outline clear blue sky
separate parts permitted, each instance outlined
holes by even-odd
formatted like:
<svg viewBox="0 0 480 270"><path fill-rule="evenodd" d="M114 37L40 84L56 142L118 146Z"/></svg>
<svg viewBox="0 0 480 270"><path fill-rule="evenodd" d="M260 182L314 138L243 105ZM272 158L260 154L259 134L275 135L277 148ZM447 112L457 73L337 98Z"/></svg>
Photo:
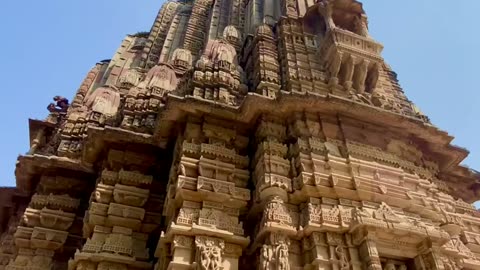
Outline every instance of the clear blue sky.
<svg viewBox="0 0 480 270"><path fill-rule="evenodd" d="M14 185L14 170L17 156L28 151L28 118L43 118L47 116L46 108L54 95L62 95L71 99L88 70L98 61L111 58L125 34L149 30L159 8L163 1L91 0L76 1L54 0L16 0L3 2L0 11L1 49L0 78L3 97L0 112L2 116L0 163L0 186ZM456 137L455 144L470 149L472 153L465 163L480 170L480 144L476 140L480 131L478 118L480 114L480 91L478 86L480 55L477 50L480 46L478 14L480 0L447 1L427 0L394 1L390 0L363 0L369 18L371 35L385 45L384 56L386 60L399 75L400 82L408 96L432 119L433 123Z"/></svg>

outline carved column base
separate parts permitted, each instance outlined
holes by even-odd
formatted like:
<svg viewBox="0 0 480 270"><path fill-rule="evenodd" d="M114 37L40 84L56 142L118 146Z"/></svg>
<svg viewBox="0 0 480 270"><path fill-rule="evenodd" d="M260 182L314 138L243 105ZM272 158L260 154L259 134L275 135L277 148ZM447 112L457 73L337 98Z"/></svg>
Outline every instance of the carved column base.
<svg viewBox="0 0 480 270"><path fill-rule="evenodd" d="M339 79L336 77L331 77L328 82L328 86L331 88L332 88L336 87L339 83Z"/></svg>
<svg viewBox="0 0 480 270"><path fill-rule="evenodd" d="M350 92L352 89L353 82L351 81L347 81L342 85L344 86L344 90L348 92Z"/></svg>
<svg viewBox="0 0 480 270"><path fill-rule="evenodd" d="M195 250L194 241L195 241L194 237L185 236L181 235L175 235L173 239L173 243L171 243L170 250L171 261L166 269L191 269L191 265L195 260ZM167 259L167 254L164 254L163 259Z"/></svg>
<svg viewBox="0 0 480 270"><path fill-rule="evenodd" d="M359 86L358 85L357 89L356 89L359 94L363 94L365 91L365 86L363 85Z"/></svg>

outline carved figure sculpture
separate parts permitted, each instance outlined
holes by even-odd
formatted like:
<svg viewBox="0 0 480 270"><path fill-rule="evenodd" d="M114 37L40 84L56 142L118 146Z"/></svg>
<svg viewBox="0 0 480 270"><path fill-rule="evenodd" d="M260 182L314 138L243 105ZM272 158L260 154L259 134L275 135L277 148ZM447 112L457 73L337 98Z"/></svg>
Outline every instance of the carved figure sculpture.
<svg viewBox="0 0 480 270"><path fill-rule="evenodd" d="M318 8L319 13L324 17L327 28L327 30L331 30L335 28L335 24L333 18L333 4L331 0L324 0L319 3Z"/></svg>
<svg viewBox="0 0 480 270"><path fill-rule="evenodd" d="M201 265L202 269L206 270L209 269L210 263L211 259L210 261L209 251L207 247L200 247L201 261Z"/></svg>
<svg viewBox="0 0 480 270"><path fill-rule="evenodd" d="M365 37L369 37L368 29L368 25L367 16L363 14L359 17L355 17L355 21L354 22L356 29L356 33L361 36Z"/></svg>
<svg viewBox="0 0 480 270"><path fill-rule="evenodd" d="M350 265L348 261L348 259L344 250L343 246L340 245L335 248L335 252L340 263L340 269L343 270L348 270Z"/></svg>
<svg viewBox="0 0 480 270"><path fill-rule="evenodd" d="M260 264L261 270L269 270L272 262L273 256L273 251L270 246L264 244L262 247L261 251Z"/></svg>
<svg viewBox="0 0 480 270"><path fill-rule="evenodd" d="M224 246L224 242L221 240L205 237L200 237L196 240L196 244L198 248L198 257L199 269L204 270L222 270L223 268L222 264L223 264L222 254Z"/></svg>
<svg viewBox="0 0 480 270"><path fill-rule="evenodd" d="M214 247L213 249L212 247L211 258L211 264L209 269L213 270L222 269L222 262L221 249L218 247Z"/></svg>
<svg viewBox="0 0 480 270"><path fill-rule="evenodd" d="M276 269L281 270L288 270L290 269L289 260L289 256L288 247L286 244L282 244L277 247L277 257L278 265Z"/></svg>

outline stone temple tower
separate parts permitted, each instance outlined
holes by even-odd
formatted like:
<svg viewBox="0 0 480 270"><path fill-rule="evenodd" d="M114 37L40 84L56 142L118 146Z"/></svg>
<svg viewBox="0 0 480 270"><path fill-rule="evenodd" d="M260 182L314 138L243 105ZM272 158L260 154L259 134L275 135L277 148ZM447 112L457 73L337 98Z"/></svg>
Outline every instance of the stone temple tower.
<svg viewBox="0 0 480 270"><path fill-rule="evenodd" d="M273 270L429 270L480 269L480 214L470 205L480 197L480 174L458 164L467 156L467 150L450 145L453 138L433 125L405 96L393 72L381 56L383 46L369 34L367 17L360 3L354 0L170 0L162 6L149 32L127 35L112 59L95 64L71 101L59 96L48 107L50 114L46 120L30 120L30 151L18 159L16 170L17 190L9 190L1 209L0 268L8 270L229 270L246 269Z"/></svg>

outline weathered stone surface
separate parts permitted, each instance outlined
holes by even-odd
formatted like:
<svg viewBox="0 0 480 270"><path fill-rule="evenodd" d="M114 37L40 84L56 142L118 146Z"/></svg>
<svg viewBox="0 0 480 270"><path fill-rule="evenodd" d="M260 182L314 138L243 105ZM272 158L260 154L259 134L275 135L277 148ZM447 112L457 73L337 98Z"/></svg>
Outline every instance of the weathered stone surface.
<svg viewBox="0 0 480 270"><path fill-rule="evenodd" d="M361 3L355 0L207 0L171 1L163 5L150 31L127 35L112 59L100 62L88 73L72 101L58 95L48 107L50 113L45 121L30 120L30 151L19 159L16 172L18 191L2 190L0 213L0 270L61 269L77 270L178 269L226 270L247 269L275 270L314 269L339 270L480 269L480 215L471 204L480 194L480 174L459 165L467 151L450 145L453 138L435 127L404 94L393 72L381 55L383 47L368 31L368 20Z"/></svg>

